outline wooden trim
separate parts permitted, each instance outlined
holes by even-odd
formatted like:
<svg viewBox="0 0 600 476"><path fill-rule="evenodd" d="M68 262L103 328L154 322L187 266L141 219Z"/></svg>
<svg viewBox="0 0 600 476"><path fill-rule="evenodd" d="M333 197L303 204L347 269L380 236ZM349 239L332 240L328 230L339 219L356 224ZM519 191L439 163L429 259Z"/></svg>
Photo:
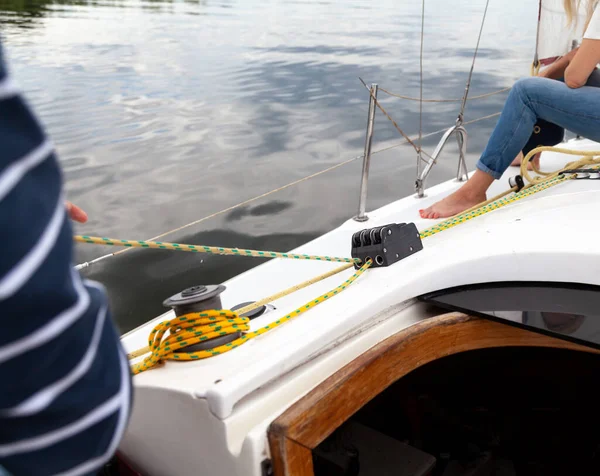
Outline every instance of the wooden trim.
<svg viewBox="0 0 600 476"><path fill-rule="evenodd" d="M386 339L357 358L338 371L293 405L272 423L269 429L269 442L276 476L313 476L311 451L368 402L398 380L412 371L432 361L455 354L472 350L503 347L548 347L595 353L600 351L559 339L479 318L457 313L449 313L420 322Z"/></svg>
<svg viewBox="0 0 600 476"><path fill-rule="evenodd" d="M275 475L280 476L314 476L311 449L307 448L288 438L283 435L269 432L269 441L272 457L273 470Z"/></svg>

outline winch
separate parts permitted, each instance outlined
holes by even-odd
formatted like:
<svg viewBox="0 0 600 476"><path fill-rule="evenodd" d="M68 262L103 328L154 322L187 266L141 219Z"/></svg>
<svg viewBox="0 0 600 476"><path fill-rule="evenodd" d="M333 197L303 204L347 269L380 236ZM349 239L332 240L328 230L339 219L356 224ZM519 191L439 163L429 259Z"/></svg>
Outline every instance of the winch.
<svg viewBox="0 0 600 476"><path fill-rule="evenodd" d="M163 302L164 307L172 307L177 317L190 313L195 313L210 310L222 310L222 305L220 295L227 288L222 285L198 285L186 289L181 292L170 297ZM182 349L186 352L192 352L214 348L223 345L227 344L237 339L241 336L241 332L237 332L230 334L210 339L199 343L193 344Z"/></svg>

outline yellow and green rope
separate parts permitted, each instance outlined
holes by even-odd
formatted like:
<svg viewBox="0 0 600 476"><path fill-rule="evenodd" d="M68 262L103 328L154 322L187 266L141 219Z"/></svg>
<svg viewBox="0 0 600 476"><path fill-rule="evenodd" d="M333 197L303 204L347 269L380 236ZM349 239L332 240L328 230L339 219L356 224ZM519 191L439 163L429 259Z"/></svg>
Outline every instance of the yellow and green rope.
<svg viewBox="0 0 600 476"><path fill-rule="evenodd" d="M364 273L372 265L370 261L366 263L342 284L275 321L254 331L249 332L248 319L241 317L235 312L227 310L218 311L213 310L183 315L157 325L149 335L149 351L152 353L141 362L133 365L132 370L134 375L154 367L158 365L165 360L174 360L187 361L204 359L225 353L256 337L265 333L293 319L342 292ZM185 347L217 337L233 334L239 332L247 332L239 338L227 344L208 350L203 350L192 352L180 351ZM167 338L163 339L168 329L170 333Z"/></svg>
<svg viewBox="0 0 600 476"><path fill-rule="evenodd" d="M183 244L163 242L127 240L81 235L77 235L73 237L76 242L101 245L142 248L159 249L191 252L194 253L205 253L219 255L227 255L266 258L276 258L300 260L310 260L330 262L353 263L359 261L351 258L344 258L336 257L277 252L273 251L263 251L234 248L230 248Z"/></svg>

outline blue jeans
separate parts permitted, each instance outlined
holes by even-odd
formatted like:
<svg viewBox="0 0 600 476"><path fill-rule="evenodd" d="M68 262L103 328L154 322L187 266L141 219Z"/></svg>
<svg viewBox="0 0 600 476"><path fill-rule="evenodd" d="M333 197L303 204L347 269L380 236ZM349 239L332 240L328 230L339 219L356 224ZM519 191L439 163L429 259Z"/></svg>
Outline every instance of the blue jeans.
<svg viewBox="0 0 600 476"><path fill-rule="evenodd" d="M534 77L518 80L510 92L498 122L482 155L476 166L480 170L495 178L499 179L528 141L537 119L544 119L589 139L600 142L600 92L597 74L593 74L588 81L587 85L578 89L572 89L560 81L544 78Z"/></svg>

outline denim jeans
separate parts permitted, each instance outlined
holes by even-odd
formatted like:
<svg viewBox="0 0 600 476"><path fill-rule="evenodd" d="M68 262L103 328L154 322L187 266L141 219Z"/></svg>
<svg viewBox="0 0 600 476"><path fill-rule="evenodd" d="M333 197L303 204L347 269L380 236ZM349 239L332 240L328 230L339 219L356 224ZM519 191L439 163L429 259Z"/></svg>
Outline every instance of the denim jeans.
<svg viewBox="0 0 600 476"><path fill-rule="evenodd" d="M589 139L600 142L600 87L599 72L595 71L590 77L586 86L573 90L561 81L544 78L534 77L518 80L510 92L498 122L482 155L477 164L477 168L498 180L528 141L537 119L544 119Z"/></svg>

